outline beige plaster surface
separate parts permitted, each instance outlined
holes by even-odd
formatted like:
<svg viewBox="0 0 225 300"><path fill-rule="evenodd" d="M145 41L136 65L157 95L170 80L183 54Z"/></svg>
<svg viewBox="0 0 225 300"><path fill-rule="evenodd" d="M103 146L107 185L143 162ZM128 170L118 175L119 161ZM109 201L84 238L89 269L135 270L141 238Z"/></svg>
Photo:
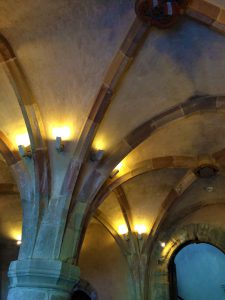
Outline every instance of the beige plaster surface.
<svg viewBox="0 0 225 300"><path fill-rule="evenodd" d="M117 199L114 193L110 193L110 194L99 207L100 211L105 215L110 222L110 223L116 231L117 230L119 226L125 224L125 222L124 217L122 213L121 208Z"/></svg>
<svg viewBox="0 0 225 300"><path fill-rule="evenodd" d="M144 224L147 228L147 232L150 232L153 224L160 210L162 204L165 199L173 187L180 179L184 175L184 170L163 170L161 171L154 171L137 177L129 181L123 185L124 190L129 204L131 213L133 217L134 226L140 224Z"/></svg>
<svg viewBox="0 0 225 300"><path fill-rule="evenodd" d="M52 140L52 127L65 125L71 128L71 138L77 141L81 130L99 88L105 72L129 27L134 17L133 6L129 0L117 1L100 1L96 0L72 1L66 2L59 0L53 2L44 0L32 1L11 1L1 1L0 6L1 11L0 32L6 36L13 48L25 73L34 96L40 107L48 137ZM109 10L114 17L108 17Z"/></svg>
<svg viewBox="0 0 225 300"><path fill-rule="evenodd" d="M204 154L211 154L225 148L225 141L221 137L225 135L224 113L205 113L199 114L195 114L189 117L171 122L159 129L135 149L125 158L124 163L126 165L130 168L139 162L156 157L171 156L191 156L195 157Z"/></svg>
<svg viewBox="0 0 225 300"><path fill-rule="evenodd" d="M120 91L115 97L101 125L96 138L96 144L99 140L103 144L105 149L108 149L117 143L130 132L143 123L156 115L172 106L188 99L189 97L201 94L218 95L225 93L224 79L225 55L224 49L225 44L223 35L216 33L202 25L187 18L170 31L161 31L154 29L151 31L133 64L124 80L121 84Z"/></svg>
<svg viewBox="0 0 225 300"><path fill-rule="evenodd" d="M129 283L129 278L128 267L118 247L110 235L101 225L96 222L93 222L89 224L80 257L79 264L82 271L81 274L81 278L89 281L98 292L99 300L114 300L123 299L130 300Z"/></svg>

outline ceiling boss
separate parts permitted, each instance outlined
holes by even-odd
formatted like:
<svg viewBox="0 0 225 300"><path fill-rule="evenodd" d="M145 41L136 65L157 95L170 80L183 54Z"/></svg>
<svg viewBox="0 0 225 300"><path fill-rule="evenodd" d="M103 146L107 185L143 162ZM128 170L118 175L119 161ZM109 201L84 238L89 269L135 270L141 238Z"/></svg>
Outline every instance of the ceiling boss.
<svg viewBox="0 0 225 300"><path fill-rule="evenodd" d="M138 17L145 23L163 29L168 28L172 26L176 23L179 18L180 15L182 15L187 2L186 0L137 0L135 6L135 10Z"/></svg>

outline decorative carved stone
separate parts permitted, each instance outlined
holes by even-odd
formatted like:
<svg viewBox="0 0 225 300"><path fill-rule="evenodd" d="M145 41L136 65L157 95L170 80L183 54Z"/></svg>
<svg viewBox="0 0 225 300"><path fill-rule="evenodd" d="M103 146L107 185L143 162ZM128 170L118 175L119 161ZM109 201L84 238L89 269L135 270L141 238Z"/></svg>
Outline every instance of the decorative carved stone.
<svg viewBox="0 0 225 300"><path fill-rule="evenodd" d="M217 167L216 167L212 165L203 165L201 166L195 170L195 173L198 177L203 178L208 178L212 177L216 175L218 171Z"/></svg>
<svg viewBox="0 0 225 300"><path fill-rule="evenodd" d="M185 0L137 0L135 6L135 10L137 15L143 22L153 26L164 29L164 28L168 28L175 24L177 22L178 18L182 13L187 1Z"/></svg>

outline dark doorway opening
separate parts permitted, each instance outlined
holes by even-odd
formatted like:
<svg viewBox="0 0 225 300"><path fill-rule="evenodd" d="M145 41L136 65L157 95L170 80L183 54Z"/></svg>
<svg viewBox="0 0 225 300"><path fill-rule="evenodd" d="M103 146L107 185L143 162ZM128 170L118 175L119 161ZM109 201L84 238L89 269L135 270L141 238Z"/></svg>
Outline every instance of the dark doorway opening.
<svg viewBox="0 0 225 300"><path fill-rule="evenodd" d="M203 243L188 243L179 248L173 256L170 262L169 267L170 297L171 300L191 300L195 299L202 300L225 300L225 293L224 289L225 279L225 256L223 252L217 248L209 244Z"/></svg>
<svg viewBox="0 0 225 300"><path fill-rule="evenodd" d="M85 292L78 290L79 291L75 291L72 296L71 300L91 300L91 299Z"/></svg>

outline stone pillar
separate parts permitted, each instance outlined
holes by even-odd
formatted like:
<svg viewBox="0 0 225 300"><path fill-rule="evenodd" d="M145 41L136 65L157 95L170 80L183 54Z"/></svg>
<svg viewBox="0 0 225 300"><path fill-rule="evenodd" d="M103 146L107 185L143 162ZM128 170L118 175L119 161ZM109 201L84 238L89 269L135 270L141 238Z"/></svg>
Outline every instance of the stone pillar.
<svg viewBox="0 0 225 300"><path fill-rule="evenodd" d="M153 300L169 300L170 298L169 287L168 274L169 273L165 270L162 269L157 271L153 274L155 275L151 277L151 295L150 299Z"/></svg>
<svg viewBox="0 0 225 300"><path fill-rule="evenodd" d="M21 260L13 261L10 265L8 275L10 280L10 284L8 296L7 300L69 300L71 297L71 293L74 286L79 280L79 268L70 264L65 263L61 261L57 260L29 259L31 260Z"/></svg>

